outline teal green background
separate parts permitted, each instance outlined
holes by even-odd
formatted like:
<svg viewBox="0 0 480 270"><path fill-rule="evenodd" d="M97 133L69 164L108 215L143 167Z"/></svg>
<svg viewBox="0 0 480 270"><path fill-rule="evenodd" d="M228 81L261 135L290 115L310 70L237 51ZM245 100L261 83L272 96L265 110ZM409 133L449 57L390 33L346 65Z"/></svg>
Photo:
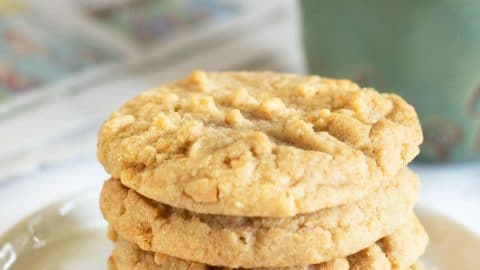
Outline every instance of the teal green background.
<svg viewBox="0 0 480 270"><path fill-rule="evenodd" d="M303 0L302 5L304 24L304 40L310 72L325 76L350 78L364 86L371 86L381 91L398 93L415 106L423 126L425 138L420 159L432 161L462 161L480 158L480 0L410 0L396 1L374 0Z"/></svg>

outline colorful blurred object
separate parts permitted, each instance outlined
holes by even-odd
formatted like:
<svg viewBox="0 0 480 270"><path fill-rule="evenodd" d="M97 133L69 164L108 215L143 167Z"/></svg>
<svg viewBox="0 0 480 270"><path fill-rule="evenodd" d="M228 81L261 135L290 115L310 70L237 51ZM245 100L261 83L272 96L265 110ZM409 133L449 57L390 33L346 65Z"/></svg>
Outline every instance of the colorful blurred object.
<svg viewBox="0 0 480 270"><path fill-rule="evenodd" d="M0 102L4 102L27 92L37 92L43 88L50 88L50 84L76 75L83 71L113 63L118 63L155 50L161 52L163 43L171 41L181 34L188 35L195 31L202 31L218 23L232 18L240 12L241 5L234 1L208 0L184 0L178 1L166 0L158 1L154 0L96 1L83 0L61 1L55 4L59 17L51 16L49 9L54 5L46 1L42 4L40 0L26 1L23 5L16 1L0 0Z"/></svg>
<svg viewBox="0 0 480 270"><path fill-rule="evenodd" d="M383 91L398 93L415 106L424 127L425 139L420 159L432 161L462 161L480 158L480 89L479 85L480 67L480 2L475 0L446 1L442 0L400 1L366 0L362 1L349 0L327 1L303 0L304 36L310 72L327 76L352 78L363 86L371 86Z"/></svg>
<svg viewBox="0 0 480 270"><path fill-rule="evenodd" d="M150 44L155 41L159 41L173 33L195 27L199 24L218 22L231 16L236 9L234 2L209 0L183 0L179 1L167 0L160 1L154 0L136 0L132 1L127 1L121 4L113 4L106 6L91 8L86 8L88 15L109 27L144 45Z"/></svg>
<svg viewBox="0 0 480 270"><path fill-rule="evenodd" d="M64 31L55 31L51 26L23 17L17 17L13 19L7 18L0 18L0 92L13 94L38 87L88 67L113 60L117 57L115 53L97 42L80 33L71 33Z"/></svg>

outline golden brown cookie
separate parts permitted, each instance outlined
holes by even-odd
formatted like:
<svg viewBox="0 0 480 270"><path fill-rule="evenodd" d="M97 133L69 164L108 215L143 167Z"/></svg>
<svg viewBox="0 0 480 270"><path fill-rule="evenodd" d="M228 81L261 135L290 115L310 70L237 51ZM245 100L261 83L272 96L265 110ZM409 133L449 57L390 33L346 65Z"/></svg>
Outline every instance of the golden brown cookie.
<svg viewBox="0 0 480 270"><path fill-rule="evenodd" d="M364 89L349 81L269 72L211 72L195 71L187 78L143 93L127 102L104 123L99 133L98 158L109 173L130 188L153 200L199 213L245 216L260 216L283 217L306 213L355 201L381 186L417 155L423 137L415 110L401 98L392 94L381 94L371 89Z"/></svg>
<svg viewBox="0 0 480 270"><path fill-rule="evenodd" d="M411 218L411 221L391 235L381 239L367 248L345 258L336 259L320 264L314 265L278 268L253 268L257 270L391 270L402 270L407 269L416 262L420 255L422 255L428 242L428 237L422 226L416 218ZM205 270L209 269L226 270L233 268L218 267L214 267L199 263L192 262L161 254L141 250L137 245L120 238L117 242L109 261L110 270Z"/></svg>
<svg viewBox="0 0 480 270"><path fill-rule="evenodd" d="M189 211L171 207L148 199L122 185L120 181L112 179L105 182L100 199L100 206L105 218L116 231L124 238L139 245L143 250L149 250L184 259L212 265L219 265L235 267L269 267L314 264L345 256L366 247L382 237L389 234L406 222L416 200L419 187L419 181L415 174L407 169L402 169L399 174L391 179L390 184L368 195L360 201L332 208L327 208L308 214L304 214L286 218L242 217L202 214L197 214Z"/></svg>

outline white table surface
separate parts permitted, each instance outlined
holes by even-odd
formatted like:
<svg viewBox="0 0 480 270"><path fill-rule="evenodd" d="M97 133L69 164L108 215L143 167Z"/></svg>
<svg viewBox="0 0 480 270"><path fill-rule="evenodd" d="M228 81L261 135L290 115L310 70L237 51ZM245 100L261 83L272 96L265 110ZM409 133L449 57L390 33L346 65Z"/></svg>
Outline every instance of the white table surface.
<svg viewBox="0 0 480 270"><path fill-rule="evenodd" d="M33 174L23 176L0 184L0 234L3 233L26 216L51 203L74 195L87 189L92 188L100 190L102 183L108 176L96 160L92 157L74 161L50 168L45 168ZM449 216L470 229L480 235L480 163L463 164L442 166L436 165L413 165L412 167L420 176L422 180L422 188L419 206L430 208Z"/></svg>

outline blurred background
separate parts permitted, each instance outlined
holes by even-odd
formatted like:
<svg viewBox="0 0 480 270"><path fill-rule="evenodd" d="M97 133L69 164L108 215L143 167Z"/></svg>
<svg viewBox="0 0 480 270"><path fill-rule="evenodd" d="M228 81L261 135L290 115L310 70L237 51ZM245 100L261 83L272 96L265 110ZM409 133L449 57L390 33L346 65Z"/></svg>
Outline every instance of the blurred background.
<svg viewBox="0 0 480 270"><path fill-rule="evenodd" d="M400 94L416 107L423 125L425 138L421 156L411 166L422 177L423 183L420 205L434 209L454 218L480 234L480 74L480 2L473 0L421 0L392 1L372 0L304 1L284 0L254 1L214 0L0 0L0 207L0 233L37 209L91 187L98 188L107 176L96 160L96 133L103 120L126 100L141 91L186 75L193 69L224 70L269 70L349 78L362 85Z"/></svg>

